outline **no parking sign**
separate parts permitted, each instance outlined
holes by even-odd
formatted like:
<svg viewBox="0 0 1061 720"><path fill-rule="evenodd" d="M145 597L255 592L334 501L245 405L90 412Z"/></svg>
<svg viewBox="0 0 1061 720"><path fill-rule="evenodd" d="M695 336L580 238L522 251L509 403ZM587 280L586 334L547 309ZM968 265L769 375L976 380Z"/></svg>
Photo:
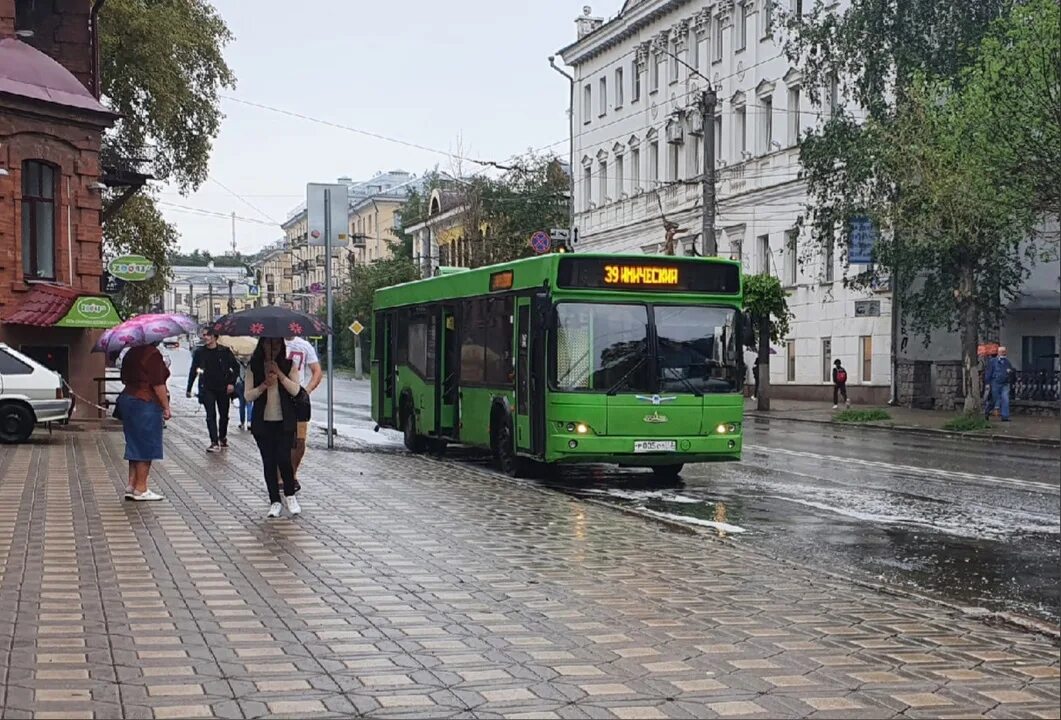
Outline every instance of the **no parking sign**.
<svg viewBox="0 0 1061 720"><path fill-rule="evenodd" d="M544 231L537 231L530 237L530 244L535 253L542 254L549 252L551 247L551 239L548 233Z"/></svg>

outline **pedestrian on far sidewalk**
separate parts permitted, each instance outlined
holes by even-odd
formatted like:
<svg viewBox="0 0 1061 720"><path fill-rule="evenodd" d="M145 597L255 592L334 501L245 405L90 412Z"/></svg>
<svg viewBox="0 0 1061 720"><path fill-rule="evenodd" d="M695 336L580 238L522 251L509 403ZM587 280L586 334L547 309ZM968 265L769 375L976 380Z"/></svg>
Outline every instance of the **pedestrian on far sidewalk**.
<svg viewBox="0 0 1061 720"><path fill-rule="evenodd" d="M283 338L261 338L245 373L245 397L253 403L251 430L259 449L262 460L264 476L270 499L270 507L267 513L268 518L279 518L283 508L278 478L283 480L288 510L292 516L302 513L296 495L299 486L295 483L291 451L295 437L297 422L295 398L301 389L293 362L288 359Z"/></svg>
<svg viewBox="0 0 1061 720"><path fill-rule="evenodd" d="M210 438L210 445L206 452L216 453L228 446L227 436L230 402L235 393L235 382L240 373L239 365L230 349L218 343L219 336L211 327L202 332L203 345L194 351L187 385L186 394L188 398L192 398L192 388L198 376L198 400L205 407L207 428Z"/></svg>
<svg viewBox="0 0 1061 720"><path fill-rule="evenodd" d="M985 419L989 419L996 404L999 409L1002 422L1010 422L1010 387L1015 375L1015 370L1008 358L1007 347L999 346L997 356L989 361L985 375L985 384L990 387L991 395L984 408Z"/></svg>
<svg viewBox="0 0 1061 720"><path fill-rule="evenodd" d="M163 423L171 417L170 401L167 383L170 373L156 344L132 348L122 359L120 375L124 387L117 399L117 416L122 423L126 444L124 457L129 463L128 483L125 492L125 499L135 501L160 501L164 498L147 487L152 462L163 459Z"/></svg>
<svg viewBox="0 0 1061 720"><path fill-rule="evenodd" d="M848 379L848 374L846 370L839 359L834 360L834 367L832 371L833 389L833 409L837 409L841 395L846 407L851 407L846 388L846 384Z"/></svg>
<svg viewBox="0 0 1061 720"><path fill-rule="evenodd" d="M248 404L245 397L245 383L244 376L245 366L240 362L241 371L238 376L235 383L235 397L238 402L240 424L239 428L241 432L246 430L247 426L247 422Z"/></svg>
<svg viewBox="0 0 1061 720"><path fill-rule="evenodd" d="M292 362L298 373L300 386L306 390L307 397L313 393L322 381L323 373L317 352L311 343L302 337L287 337L285 341L288 359ZM300 406L305 410L298 419L296 436L292 450L292 464L295 474L296 489L301 489L298 479L298 472L305 455L310 420L311 404L307 402Z"/></svg>

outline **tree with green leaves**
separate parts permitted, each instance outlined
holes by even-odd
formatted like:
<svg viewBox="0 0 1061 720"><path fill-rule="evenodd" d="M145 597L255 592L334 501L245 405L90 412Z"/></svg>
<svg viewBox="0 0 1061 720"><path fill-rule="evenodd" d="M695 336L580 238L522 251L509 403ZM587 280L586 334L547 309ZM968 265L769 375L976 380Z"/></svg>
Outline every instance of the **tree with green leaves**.
<svg viewBox="0 0 1061 720"><path fill-rule="evenodd" d="M935 328L961 330L967 409L977 401L975 354L980 325L997 320L1003 302L1017 292L1034 257L1035 225L1046 193L1034 189L1053 187L1029 171L1028 158L1036 158L1035 166L1051 172L1045 149L1038 153L1030 140L1056 136L1049 126L1050 112L1029 113L1028 108L1056 96L1056 68L1041 72L1042 88L1016 111L993 111L983 105L992 92L1003 92L1001 64L1025 58L1014 67L1040 67L1043 46L1047 57L1056 57L1057 3L1051 0L1016 3L1011 0L912 0L896 4L881 0L857 0L841 14L819 2L808 16L788 18L787 54L800 65L811 100L822 101L822 89L839 81L840 93L858 112L839 107L820 126L802 138L799 154L809 195L811 237L803 259L818 254L825 243L838 243L841 254L848 251L853 217L867 216L879 230L870 267L845 281L850 287L869 288L890 280L904 316L926 340ZM1011 42L1014 31L1023 41Z"/></svg>
<svg viewBox="0 0 1061 720"><path fill-rule="evenodd" d="M793 315L788 307L786 293L778 277L767 274L745 275L743 276L744 308L750 313L755 330L757 345L757 355L756 364L762 368L759 374L759 388L757 396L757 408L764 411L770 409L769 394L769 369L770 343L779 344L788 336Z"/></svg>
<svg viewBox="0 0 1061 720"><path fill-rule="evenodd" d="M207 178L210 152L221 123L220 89L234 86L234 76L223 56L223 49L233 37L221 17L207 0L108 0L100 16L100 41L102 94L107 105L122 117L104 139L102 157L107 161L122 163L145 159L149 161L154 180L174 183L183 192L195 191ZM142 308L147 298L159 295L169 281L169 255L175 250L178 234L156 208L156 194L143 188L103 225L106 254L130 252L144 255L154 262L159 271L153 280L138 284L123 304L130 308ZM104 210L123 199L121 190L105 193Z"/></svg>
<svg viewBox="0 0 1061 720"><path fill-rule="evenodd" d="M354 348L358 339L346 329L356 318L368 329L359 336L363 348L367 348L374 330L372 307L374 293L377 289L419 279L419 268L410 258L395 257L351 266L347 285L334 311L335 330L339 335L339 342L335 343L337 364L353 366Z"/></svg>

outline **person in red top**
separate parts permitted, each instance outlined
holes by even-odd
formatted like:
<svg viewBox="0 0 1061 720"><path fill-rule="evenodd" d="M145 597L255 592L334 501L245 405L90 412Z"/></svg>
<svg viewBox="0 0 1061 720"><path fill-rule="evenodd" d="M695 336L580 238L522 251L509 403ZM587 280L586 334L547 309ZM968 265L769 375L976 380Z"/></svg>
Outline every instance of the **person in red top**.
<svg viewBox="0 0 1061 720"><path fill-rule="evenodd" d="M136 501L158 501L164 498L148 488L148 478L152 462L163 458L163 422L171 418L170 401L167 384L170 373L156 344L131 348L122 361L121 376L124 388L117 401L118 416L122 422L126 443L125 458L129 463L129 480L124 499Z"/></svg>

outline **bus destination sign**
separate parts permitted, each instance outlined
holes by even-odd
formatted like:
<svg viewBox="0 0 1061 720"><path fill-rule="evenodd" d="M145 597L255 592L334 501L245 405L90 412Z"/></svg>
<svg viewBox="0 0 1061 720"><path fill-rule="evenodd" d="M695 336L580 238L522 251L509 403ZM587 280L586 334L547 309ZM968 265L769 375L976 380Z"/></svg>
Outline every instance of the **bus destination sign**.
<svg viewBox="0 0 1061 720"><path fill-rule="evenodd" d="M603 267L603 282L608 285L638 286L645 285L654 285L675 287L679 285L679 267L663 267L647 265L606 264Z"/></svg>
<svg viewBox="0 0 1061 720"><path fill-rule="evenodd" d="M653 258L640 262L633 258L622 260L607 258L567 256L560 260L557 275L557 286L566 289L628 290L635 291L708 293L715 294L738 294L740 290L740 276L738 266L730 263L714 262L701 259L663 259Z"/></svg>

